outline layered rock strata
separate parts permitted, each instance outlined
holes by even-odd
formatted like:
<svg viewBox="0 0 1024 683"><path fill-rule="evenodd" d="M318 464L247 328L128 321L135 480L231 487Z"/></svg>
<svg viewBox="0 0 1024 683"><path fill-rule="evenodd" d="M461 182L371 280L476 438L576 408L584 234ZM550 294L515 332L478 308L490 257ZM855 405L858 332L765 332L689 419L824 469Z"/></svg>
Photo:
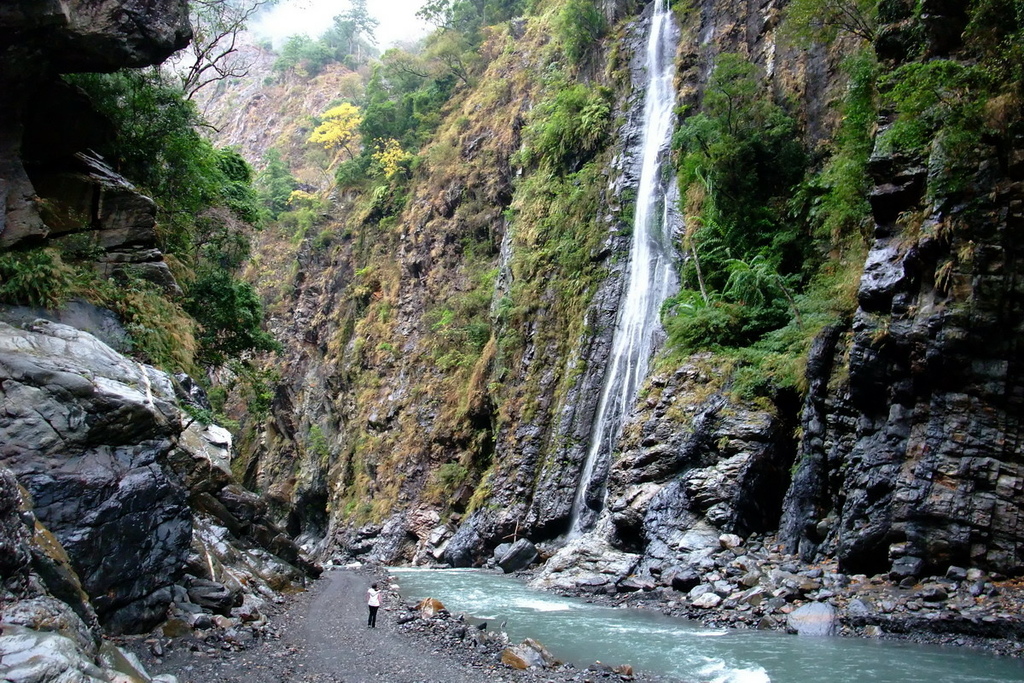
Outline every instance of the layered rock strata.
<svg viewBox="0 0 1024 683"><path fill-rule="evenodd" d="M0 114L0 248L25 247L44 243L48 237L84 234L91 247L103 252L99 269L107 274L127 268L173 291L177 287L158 249L154 232L155 205L88 151L108 132L108 125L96 114L85 98L58 80L61 73L100 72L158 64L187 44L192 35L185 0L160 0L156 2L51 2L7 4L0 11L0 84L6 96Z"/></svg>
<svg viewBox="0 0 1024 683"><path fill-rule="evenodd" d="M0 322L0 461L16 475L34 506L35 517L62 546L99 621L108 632L142 632L167 619L169 609L199 606L229 613L250 594L264 600L316 570L282 532L268 521L265 503L235 483L229 467L232 455L230 434L221 428L199 424L178 407L191 399L177 380L156 369L125 358L86 332L42 319L22 330Z"/></svg>

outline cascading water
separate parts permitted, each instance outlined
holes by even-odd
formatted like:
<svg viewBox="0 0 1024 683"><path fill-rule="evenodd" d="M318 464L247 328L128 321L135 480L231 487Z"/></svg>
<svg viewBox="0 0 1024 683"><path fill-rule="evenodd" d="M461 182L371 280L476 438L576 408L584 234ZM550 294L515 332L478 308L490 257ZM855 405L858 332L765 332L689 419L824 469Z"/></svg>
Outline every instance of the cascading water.
<svg viewBox="0 0 1024 683"><path fill-rule="evenodd" d="M671 138L675 104L675 92L673 86L676 32L666 0L655 0L646 49L646 87L642 124L643 134L628 280L619 311L601 396L591 434L591 442L573 505L570 535L576 535L591 527L603 504L605 482L611 451L618 438L623 420L647 372L649 361L660 332L659 309L676 285L670 216L675 180L662 172Z"/></svg>

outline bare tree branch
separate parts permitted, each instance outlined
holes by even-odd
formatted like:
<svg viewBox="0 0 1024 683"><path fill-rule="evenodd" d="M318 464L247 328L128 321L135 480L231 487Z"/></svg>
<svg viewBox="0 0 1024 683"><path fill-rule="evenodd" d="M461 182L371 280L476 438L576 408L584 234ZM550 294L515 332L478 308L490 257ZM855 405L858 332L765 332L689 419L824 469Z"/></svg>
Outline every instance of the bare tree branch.
<svg viewBox="0 0 1024 683"><path fill-rule="evenodd" d="M245 29L249 21L263 8L275 4L277 0L191 0L191 20L195 36L189 46L171 59L171 66L179 76L186 99L192 99L199 90L213 83L230 78L239 78L248 75L253 62L243 58L240 53L240 35Z"/></svg>

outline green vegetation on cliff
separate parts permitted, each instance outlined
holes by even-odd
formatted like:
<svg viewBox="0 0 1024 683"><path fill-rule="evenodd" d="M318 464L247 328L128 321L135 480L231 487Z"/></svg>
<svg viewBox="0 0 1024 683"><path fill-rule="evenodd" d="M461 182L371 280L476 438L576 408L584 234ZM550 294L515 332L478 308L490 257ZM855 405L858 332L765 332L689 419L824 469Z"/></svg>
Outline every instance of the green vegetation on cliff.
<svg viewBox="0 0 1024 683"><path fill-rule="evenodd" d="M443 514L461 514L488 503L489 492L506 478L528 488L538 466L560 446L549 441L567 396L585 374L584 347L594 338L592 302L633 222L629 190L615 196L614 160L627 101L625 23L611 26L595 1L551 0L526 3L440 0L423 9L440 29L417 48L389 50L363 70L361 87L339 88L280 141L260 177L265 199L280 219L259 237L263 244L250 270L272 315L303 342L291 351L297 368L316 368L317 377L282 377L283 393L326 403L334 422L300 418L290 434L266 425L277 453L328 441L333 456L318 474L336 483L330 505L350 524L381 520L424 490ZM763 406L797 404L810 345L824 327L850 321L874 222L867 194L874 184L871 155L894 151L923 165L943 146L953 158L969 158L972 144L1006 144L1018 126L1020 29L994 23L996 15L1016 16L1020 3L995 1L972 4L963 18L965 47L927 45L919 9L902 2L795 0L770 30L774 49L762 52L733 34L717 36L708 50L679 50L679 121L672 148L686 222L679 240L681 288L662 310L669 341L661 368L681 368L693 352L713 351L721 388ZM350 148L333 161L298 146L342 104L359 110ZM835 109L806 107L812 71L841 65L842 74L824 86ZM674 3L687 41L699 45L700 7ZM924 166L959 182L954 164ZM530 473L509 473L518 457L530 458ZM265 454L255 447L244 456L257 463Z"/></svg>
<svg viewBox="0 0 1024 683"><path fill-rule="evenodd" d="M83 74L66 77L67 81L85 93L110 130L103 145L96 149L106 162L156 201L157 241L182 290L159 287L126 265L109 281L97 275L94 263L103 253L84 223L77 234L60 240L58 249L6 252L0 256L0 301L57 308L74 296L114 309L122 318L135 354L170 371L186 371L200 378L204 370L242 359L253 352L275 350L280 346L262 328L262 306L252 286L233 275L248 258L250 233L264 220L253 186L251 168L236 151L216 148L201 135L202 120L179 86L155 70L127 70L111 74Z"/></svg>

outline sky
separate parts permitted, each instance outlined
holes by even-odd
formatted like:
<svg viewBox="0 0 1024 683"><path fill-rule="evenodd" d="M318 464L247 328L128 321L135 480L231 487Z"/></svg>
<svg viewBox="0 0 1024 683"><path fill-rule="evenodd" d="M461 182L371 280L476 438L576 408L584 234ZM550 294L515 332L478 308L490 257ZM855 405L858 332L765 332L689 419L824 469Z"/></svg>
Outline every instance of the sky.
<svg viewBox="0 0 1024 683"><path fill-rule="evenodd" d="M278 48L290 35L305 34L317 39L331 24L333 17L349 9L349 0L281 0L278 4L250 26L250 30L262 38L270 38ZM414 16L426 0L367 0L367 10L380 22L375 32L377 47L383 50L396 42L422 37L429 27Z"/></svg>

